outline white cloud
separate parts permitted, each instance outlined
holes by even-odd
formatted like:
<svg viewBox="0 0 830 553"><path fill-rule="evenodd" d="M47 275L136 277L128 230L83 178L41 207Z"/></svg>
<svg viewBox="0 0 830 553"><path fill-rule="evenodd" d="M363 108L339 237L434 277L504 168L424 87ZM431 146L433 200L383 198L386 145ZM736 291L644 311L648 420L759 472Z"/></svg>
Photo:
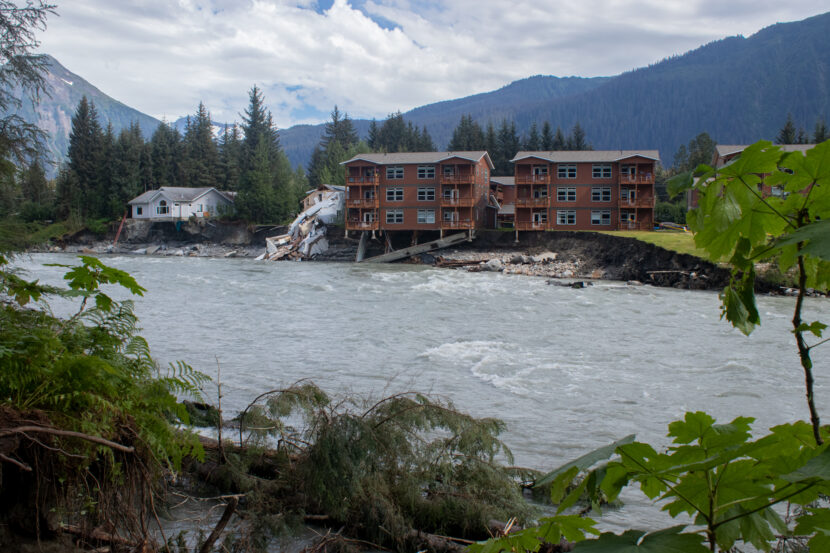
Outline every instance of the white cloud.
<svg viewBox="0 0 830 553"><path fill-rule="evenodd" d="M507 1L457 0L451 2L396 0L336 0L327 11L318 10L316 0L144 0L127 3L108 0L74 0L61 6L42 37L42 49L116 99L151 115L173 119L193 111L203 100L216 120L235 120L247 104L247 92L254 83L261 87L280 128L303 122L320 122L335 103L354 117L382 117L391 112L498 88L511 81L535 74L595 76L621 73L728 35L749 34L775 22L801 19L822 12L814 1L636 0Z"/></svg>

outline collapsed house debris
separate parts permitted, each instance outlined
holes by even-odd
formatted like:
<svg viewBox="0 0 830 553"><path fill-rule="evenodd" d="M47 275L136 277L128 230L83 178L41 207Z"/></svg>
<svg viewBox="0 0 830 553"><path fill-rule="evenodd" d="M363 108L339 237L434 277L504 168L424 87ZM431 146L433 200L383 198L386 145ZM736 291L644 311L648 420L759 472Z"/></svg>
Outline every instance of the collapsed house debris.
<svg viewBox="0 0 830 553"><path fill-rule="evenodd" d="M257 260L310 259L328 250L329 244L326 237L327 225L333 225L342 219L345 195L344 188L336 186L323 185L330 193L326 195L321 195L317 201L297 216L290 226L287 234L266 238L266 252L256 258Z"/></svg>

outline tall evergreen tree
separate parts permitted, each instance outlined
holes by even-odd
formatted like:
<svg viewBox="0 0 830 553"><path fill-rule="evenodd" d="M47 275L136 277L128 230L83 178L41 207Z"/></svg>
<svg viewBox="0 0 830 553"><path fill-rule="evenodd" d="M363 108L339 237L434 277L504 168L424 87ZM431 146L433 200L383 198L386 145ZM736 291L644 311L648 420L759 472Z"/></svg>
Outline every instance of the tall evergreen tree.
<svg viewBox="0 0 830 553"><path fill-rule="evenodd" d="M816 123L813 136L813 144L819 144L829 139L830 139L830 133L825 122L824 118L822 116Z"/></svg>
<svg viewBox="0 0 830 553"><path fill-rule="evenodd" d="M505 176L513 174L513 166L510 161L520 149L520 141L516 129L515 122L509 122L504 118L499 128L497 135L497 145L495 154L491 153L492 159L494 166L493 174Z"/></svg>
<svg viewBox="0 0 830 553"><path fill-rule="evenodd" d="M570 150L580 151L585 150L591 150L592 146L587 142L584 130L582 128L579 122L576 122L567 141L567 149Z"/></svg>
<svg viewBox="0 0 830 553"><path fill-rule="evenodd" d="M486 149L486 141L484 133L478 123L473 120L472 115L462 115L460 122L453 132L448 148L451 151L474 151Z"/></svg>
<svg viewBox="0 0 830 553"><path fill-rule="evenodd" d="M186 130L183 139L183 173L188 187L216 187L219 182L219 162L218 147L214 138L210 115L203 103L201 101L193 118L188 117Z"/></svg>
<svg viewBox="0 0 830 553"><path fill-rule="evenodd" d="M379 150L378 138L379 128L375 119L373 118L369 126L367 137L367 144L371 151L375 151Z"/></svg>
<svg viewBox="0 0 830 553"><path fill-rule="evenodd" d="M549 121L545 121L543 125L541 138L540 143L542 150L546 151L550 151L554 149L553 145L554 139Z"/></svg>
<svg viewBox="0 0 830 553"><path fill-rule="evenodd" d="M535 120L531 125L528 136L524 142L523 149L530 151L536 151L540 150L541 146L541 141L538 130Z"/></svg>
<svg viewBox="0 0 830 553"><path fill-rule="evenodd" d="M785 125L780 129L775 142L778 144L793 144L797 143L797 130L791 113L788 113Z"/></svg>
<svg viewBox="0 0 830 553"><path fill-rule="evenodd" d="M557 127L557 129L552 141L551 148L554 151L561 151L567 149L567 142L562 131L561 127Z"/></svg>
<svg viewBox="0 0 830 553"><path fill-rule="evenodd" d="M97 211L100 202L98 196L103 134L94 104L84 96L80 101L72 118L64 178L58 178L58 201L59 213L64 216L74 215L83 219L89 215L98 216L93 211Z"/></svg>
<svg viewBox="0 0 830 553"><path fill-rule="evenodd" d="M230 126L225 126L219 146L220 188L224 190L233 191L238 190L241 181L243 157L243 144L241 131L236 123Z"/></svg>
<svg viewBox="0 0 830 553"><path fill-rule="evenodd" d="M181 136L176 129L163 120L153 134L150 141L152 165L153 182L151 188L156 189L163 187L182 186L183 184L179 168L182 156Z"/></svg>
<svg viewBox="0 0 830 553"><path fill-rule="evenodd" d="M488 121L484 141L484 148L492 157L495 153L498 147L498 142L496 132L492 121Z"/></svg>

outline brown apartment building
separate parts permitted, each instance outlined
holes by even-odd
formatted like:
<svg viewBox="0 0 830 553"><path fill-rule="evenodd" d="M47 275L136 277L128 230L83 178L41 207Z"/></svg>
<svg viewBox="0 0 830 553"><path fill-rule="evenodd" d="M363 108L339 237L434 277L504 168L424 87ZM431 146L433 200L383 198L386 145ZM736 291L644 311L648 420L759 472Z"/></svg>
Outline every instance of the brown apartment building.
<svg viewBox="0 0 830 553"><path fill-rule="evenodd" d="M494 166L487 152L483 151L465 152L437 152L377 153L360 154L342 163L346 176L346 230L395 231L439 231L442 237L445 231L472 230L486 227L489 219L495 220L495 209L490 191L490 176Z"/></svg>
<svg viewBox="0 0 830 553"><path fill-rule="evenodd" d="M514 225L517 231L530 230L649 230L653 228L655 199L654 179L656 166L659 162L659 152L655 150L597 150L593 151L520 151L514 158L515 206Z"/></svg>

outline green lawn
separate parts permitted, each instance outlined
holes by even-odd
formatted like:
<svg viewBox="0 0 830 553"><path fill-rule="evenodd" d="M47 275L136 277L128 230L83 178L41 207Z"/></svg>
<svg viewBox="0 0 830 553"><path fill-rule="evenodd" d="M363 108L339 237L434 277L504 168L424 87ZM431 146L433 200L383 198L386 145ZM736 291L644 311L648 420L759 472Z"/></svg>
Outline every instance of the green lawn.
<svg viewBox="0 0 830 553"><path fill-rule="evenodd" d="M665 249L675 251L681 253L693 255L704 258L706 257L704 251L695 247L693 236L691 233L684 232L662 231L615 231L611 232L602 232L605 234L635 238L639 240L659 246Z"/></svg>

